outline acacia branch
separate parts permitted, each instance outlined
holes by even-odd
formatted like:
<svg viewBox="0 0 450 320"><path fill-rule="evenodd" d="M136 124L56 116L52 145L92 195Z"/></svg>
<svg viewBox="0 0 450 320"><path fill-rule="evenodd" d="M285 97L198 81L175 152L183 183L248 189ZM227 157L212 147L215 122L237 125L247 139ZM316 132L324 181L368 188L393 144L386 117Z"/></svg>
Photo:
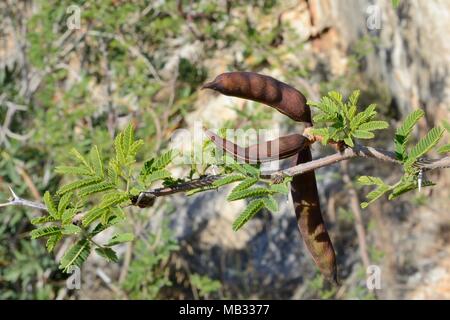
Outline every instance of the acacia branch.
<svg viewBox="0 0 450 320"><path fill-rule="evenodd" d="M7 203L0 203L0 207L13 206L23 206L45 211L48 211L46 206L43 204L38 202L32 201L25 199L23 199L16 195L14 191L13 191L11 187L9 187L12 196Z"/></svg>
<svg viewBox="0 0 450 320"><path fill-rule="evenodd" d="M382 161L398 164L402 164L402 162L396 159L394 152L376 148L357 145L353 148L347 148L340 152L302 164L283 170L272 175L277 175L281 174L285 176L294 176L317 169L326 166L345 160L358 157L367 158L371 158ZM450 167L450 157L448 156L438 160L426 160L428 159L419 160L416 164L417 168L427 171Z"/></svg>
<svg viewBox="0 0 450 320"><path fill-rule="evenodd" d="M310 162L300 164L262 177L274 180L279 180L280 176L295 176L346 160L359 157L364 158L369 158L401 165L403 163L396 159L394 152L367 146L356 145L352 148L348 147L341 151L334 154L317 159ZM185 192L199 188L208 187L212 186L213 182L223 177L223 175L210 175L168 187L153 189L140 193L139 195L130 197L131 205L143 208L152 207L157 197L168 196L176 193ZM450 167L450 155L441 159L422 159L417 162L416 166L420 169L427 171ZM29 207L41 210L48 211L44 204L20 198L10 188L13 198L8 202L0 205L0 207L15 205ZM84 214L79 212L74 218L73 222L78 223L82 218Z"/></svg>
<svg viewBox="0 0 450 320"><path fill-rule="evenodd" d="M358 157L369 158L401 165L403 163L396 159L394 152L376 148L358 145L352 148L345 148L342 152L338 152L334 154L317 159L307 163L303 163L287 169L279 171L263 177L275 180L279 180L280 176L295 176L301 174L345 160ZM136 205L142 208L152 206L156 197L165 196L181 192L185 192L202 187L207 187L212 185L212 183L223 176L217 175L211 175L174 186L146 191L131 199L133 205ZM446 168L450 167L450 158L448 156L438 160L420 160L417 164L418 168L428 171L436 169Z"/></svg>

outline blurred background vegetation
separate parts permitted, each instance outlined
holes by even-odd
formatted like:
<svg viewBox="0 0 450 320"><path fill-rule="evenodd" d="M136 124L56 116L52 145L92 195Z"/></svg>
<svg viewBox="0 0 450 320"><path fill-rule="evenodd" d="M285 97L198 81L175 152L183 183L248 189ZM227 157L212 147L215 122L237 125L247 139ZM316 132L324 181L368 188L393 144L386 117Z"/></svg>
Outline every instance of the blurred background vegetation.
<svg viewBox="0 0 450 320"><path fill-rule="evenodd" d="M111 157L113 136L130 122L136 127L136 136L145 141L139 162L168 150L173 132L179 128L190 128L197 118L217 127L259 128L280 125L283 131L299 130L293 123L258 104L221 98L199 90L202 83L225 71L254 71L272 75L298 88L314 101L331 89L347 94L356 88L362 90L361 104L378 103L383 118L394 127L380 133L375 145L390 149L395 125L409 110L425 105L428 123L422 122L423 132L441 116L448 117L448 109L439 107L446 97L425 101L419 97L406 106L398 89L381 75L370 74L374 57L382 56L383 37L379 32L359 32L351 40L327 14L344 12L333 7L329 1L289 1L261 0L242 1L110 0L94 1L40 0L8 1L0 3L0 203L9 197L8 185L21 197L39 201L46 190L53 192L64 182L54 171L54 167L68 162L70 149L74 147L85 153L96 143L105 158ZM292 210L286 203L285 214L277 218L267 214L245 235L230 241L245 243L232 249L222 248L220 242L208 243L208 237L236 237L231 233L216 231L231 227L230 220L221 216L221 210L237 214L239 210L198 206L195 199L214 202L225 194L182 200L168 198L147 209L127 209L128 220L119 227L136 235L134 242L121 247L119 263L105 263L94 256L82 270L82 290L66 289L66 276L57 267L61 254L70 243L64 241L54 254L47 254L43 242L29 239L30 218L40 214L28 208L14 207L2 208L0 214L0 299L68 299L107 298L128 299L293 298L404 298L427 281L425 270L443 269L431 258L409 254L415 245L396 245L420 234L411 234L420 218L409 219L420 206L431 212L430 232L423 235L449 264L450 253L435 240L449 238L450 226L443 212L433 214L449 201L448 194L438 192L430 205L429 193L409 195L393 204L383 202L362 213L358 206L360 190L352 184L353 176L375 172L386 177L395 175L393 168L357 161L351 165L336 165L334 169L318 171L324 210L338 252L339 266L344 285L339 290L328 286L315 271L298 237ZM377 294L365 287L366 266L379 263L383 268L383 289ZM268 250L283 251L283 258L271 262L284 268L252 269L251 260L263 258ZM189 234L175 231L183 228L177 214L188 206L201 220ZM290 230L280 246L271 249L270 235L261 246L258 240L268 228L280 233ZM397 9L387 0L386 17L399 16L415 8L401 2ZM67 8L74 5L81 11L80 28L71 30L66 25L74 13ZM434 78L434 86L446 87L447 73ZM208 225L211 214L202 217L202 210L212 210L218 223ZM434 179L448 188L448 175ZM300 266L288 259L301 260L302 270L284 271ZM354 14L365 22L365 13L355 9ZM450 294L450 275L444 276L449 285L442 294ZM271 276L267 283L255 273ZM353 6L345 2L344 6L351 11ZM270 228L273 219L279 222Z"/></svg>

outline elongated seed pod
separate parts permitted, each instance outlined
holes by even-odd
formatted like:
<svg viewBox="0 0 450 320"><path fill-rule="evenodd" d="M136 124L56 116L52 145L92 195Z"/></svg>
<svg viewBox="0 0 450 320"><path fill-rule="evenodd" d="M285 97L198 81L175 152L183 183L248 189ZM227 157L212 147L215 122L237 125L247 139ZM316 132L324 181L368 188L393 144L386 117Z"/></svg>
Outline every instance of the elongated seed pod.
<svg viewBox="0 0 450 320"><path fill-rule="evenodd" d="M236 159L242 160L248 163L259 163L283 159L287 158L296 154L300 149L304 147L308 140L307 138L299 134L293 134L269 141L263 143L255 144L245 148L239 146L223 138L208 130L206 130L207 136L215 143L217 147L232 155Z"/></svg>
<svg viewBox="0 0 450 320"><path fill-rule="evenodd" d="M311 123L311 112L309 106L306 105L306 99L304 95L294 88L286 84L271 77L252 72L229 72L218 75L214 81L205 84L202 88L208 88L219 92L225 95L239 97L263 103L272 107L296 121Z"/></svg>
<svg viewBox="0 0 450 320"><path fill-rule="evenodd" d="M215 90L223 94L247 99L263 103L275 108L295 121L305 122L306 127L312 127L310 108L306 104L306 99L299 91L292 87L271 77L249 72L231 72L218 75L214 81L207 83L202 87ZM336 260L333 246L322 217L316 181L314 172L308 172L294 177L291 183L291 192L300 232L309 251L322 274L333 283L338 284ZM273 148L274 142L280 145L278 153L274 154L278 159L285 158L297 154L295 164L305 163L312 160L311 152L306 137L299 135L290 135L276 140L267 142L267 147ZM247 148L242 148L213 134L207 133L218 147L246 161L256 160L257 162L272 161L272 155L262 156L259 150L263 144L254 145Z"/></svg>
<svg viewBox="0 0 450 320"><path fill-rule="evenodd" d="M305 243L315 263L321 272L327 279L335 284L338 284L337 275L337 269L334 249L322 217L314 170L294 177L291 183L291 192L299 229ZM296 160L296 164L308 162L312 160L310 148L306 147L298 153Z"/></svg>

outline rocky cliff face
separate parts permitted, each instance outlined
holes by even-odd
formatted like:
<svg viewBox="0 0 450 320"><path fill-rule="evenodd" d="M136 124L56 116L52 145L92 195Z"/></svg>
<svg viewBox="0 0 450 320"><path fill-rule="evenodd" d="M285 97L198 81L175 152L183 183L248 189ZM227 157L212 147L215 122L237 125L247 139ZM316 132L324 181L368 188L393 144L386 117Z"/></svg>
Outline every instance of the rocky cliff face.
<svg viewBox="0 0 450 320"><path fill-rule="evenodd" d="M281 15L283 22L289 23L306 43L305 50L315 57L315 70L324 69L331 73L324 78L345 77L351 67L350 52L364 39L368 39L374 50L362 54L362 62L357 71L364 79L384 84L392 98L389 107L401 118L415 108L423 108L427 114L427 123L421 123L422 129L439 124L442 119L449 119L449 90L450 42L445 40L450 29L450 3L446 1L401 1L399 8L393 8L390 1L371 1L361 0L347 1L312 0L296 2ZM232 220L240 209L224 201L225 193L203 194L194 200L180 200L183 204L176 217L178 236L193 245L194 251L187 258L203 272L222 279L231 289L235 286L237 294L245 286L244 295L278 298L308 298L308 289L304 280L314 278L314 268L299 237L291 203L282 206L281 214L254 220L239 234L228 232ZM449 288L438 283L449 281L449 274L445 266L450 259L447 249L435 245L442 242L442 231L449 227L449 212L441 209L448 203L449 174L444 172L434 177L443 188L433 191L433 202L417 209L413 205L383 204L370 212L378 216L378 230L369 239L385 249L385 256L381 259L382 271L386 270L382 290L377 294L382 298L450 298ZM332 185L329 178L319 181L324 203L333 238L338 242L338 255L342 275L346 280L346 289L365 284L355 282L356 265L359 259L354 241L341 234L346 229L337 225L329 204ZM208 108L199 106L194 119L210 118L212 106L225 103L221 96L218 101L209 101ZM336 168L320 169L323 176L336 174ZM323 79L325 74L311 74L313 79ZM218 64L225 68L224 55ZM436 291L429 290L434 284ZM311 84L314 91L318 85ZM350 249L348 241L353 242Z"/></svg>
<svg viewBox="0 0 450 320"><path fill-rule="evenodd" d="M325 31L327 27L336 30L334 41L338 42L342 53L348 52L363 36L370 36L375 39L374 50L365 57L365 63L361 71L367 77L386 84L392 97L391 108L398 108L398 113L403 116L417 108L426 110L426 123L422 121L419 135L423 135L425 130L434 125L440 125L442 120L450 118L450 44L448 40L448 30L450 30L450 3L446 1L400 1L400 6L395 9L389 1L324 1L310 1L311 8L310 12L317 17L317 24ZM409 222L401 223L394 228L399 235L392 239L394 245L406 251L396 253L396 266L399 270L407 264L405 260L409 260L415 270L410 278L401 280L401 275L397 276L392 285L398 287L388 291L386 297L400 296L416 298L450 298L450 293L448 289L449 273L444 266L449 260L447 246L442 243L450 216L448 210L441 210L448 205L450 197L447 191L450 177L448 172L441 172L436 178L442 187L434 191L432 203L426 208L411 208ZM416 229L420 236L401 236L402 232L410 232ZM404 246L398 244L403 240L410 244ZM403 288L399 289L401 281L407 281Z"/></svg>

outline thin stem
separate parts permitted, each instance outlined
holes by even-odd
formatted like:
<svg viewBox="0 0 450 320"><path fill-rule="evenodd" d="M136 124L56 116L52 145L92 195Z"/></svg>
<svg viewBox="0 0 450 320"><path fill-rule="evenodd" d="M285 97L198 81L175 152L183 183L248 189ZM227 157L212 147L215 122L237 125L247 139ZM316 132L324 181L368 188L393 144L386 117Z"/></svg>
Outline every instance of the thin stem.
<svg viewBox="0 0 450 320"><path fill-rule="evenodd" d="M290 168L273 173L268 176L262 178L278 179L282 176L294 176L346 160L358 157L369 158L401 165L403 163L396 159L394 152L376 148L357 145L353 148L347 148L340 152L305 163L300 164ZM143 208L150 207L154 204L156 197L166 196L199 188L211 186L213 182L223 177L222 175L211 175L179 184L169 187L154 189L142 192L137 196L130 197L131 204ZM438 160L422 160L417 163L418 167L427 171L450 167L450 157L448 156ZM44 204L20 198L11 190L14 198L10 201L0 205L0 207L15 205L24 206L47 211L47 209ZM84 213L79 213L74 218L74 223L79 222Z"/></svg>

